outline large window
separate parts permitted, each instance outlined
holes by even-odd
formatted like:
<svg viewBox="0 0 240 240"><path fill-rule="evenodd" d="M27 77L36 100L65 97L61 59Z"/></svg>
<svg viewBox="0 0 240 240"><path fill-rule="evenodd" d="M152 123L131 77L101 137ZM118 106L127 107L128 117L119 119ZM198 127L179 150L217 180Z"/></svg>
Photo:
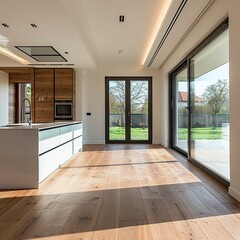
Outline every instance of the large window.
<svg viewBox="0 0 240 240"><path fill-rule="evenodd" d="M188 57L183 65L172 72L171 76L172 86L172 99L173 103L172 114L172 146L184 153L191 159L210 171L215 175L219 176L223 179L229 181L230 176L229 169L229 100L229 31L225 22L202 44Z"/></svg>

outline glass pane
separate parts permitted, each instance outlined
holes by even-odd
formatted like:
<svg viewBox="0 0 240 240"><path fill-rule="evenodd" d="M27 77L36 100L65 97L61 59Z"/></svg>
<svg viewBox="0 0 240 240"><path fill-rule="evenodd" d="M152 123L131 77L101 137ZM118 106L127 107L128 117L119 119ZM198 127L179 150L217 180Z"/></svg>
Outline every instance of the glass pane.
<svg viewBox="0 0 240 240"><path fill-rule="evenodd" d="M135 80L130 82L130 93L131 115L130 124L131 128L130 133L130 139L133 140L148 140L148 81L139 81Z"/></svg>
<svg viewBox="0 0 240 240"><path fill-rule="evenodd" d="M191 88L191 156L205 166L229 181L229 51L228 47L229 45L228 30L227 30L209 44L201 51L191 59L191 73L192 71Z"/></svg>
<svg viewBox="0 0 240 240"><path fill-rule="evenodd" d="M175 87L174 92L175 96L174 97L175 100L174 105L175 115L174 134L174 146L176 146L181 149L187 152L188 150L188 114L187 110L188 104L188 94L187 73L187 67L183 69L175 75Z"/></svg>
<svg viewBox="0 0 240 240"><path fill-rule="evenodd" d="M19 98L18 102L20 111L19 112L19 122L28 123L31 117L30 115L31 111L29 103L31 104L31 84L29 83L19 83L19 92L18 94ZM28 98L28 102L27 100Z"/></svg>
<svg viewBox="0 0 240 240"><path fill-rule="evenodd" d="M125 121L125 81L109 81L109 140L125 140L126 136Z"/></svg>

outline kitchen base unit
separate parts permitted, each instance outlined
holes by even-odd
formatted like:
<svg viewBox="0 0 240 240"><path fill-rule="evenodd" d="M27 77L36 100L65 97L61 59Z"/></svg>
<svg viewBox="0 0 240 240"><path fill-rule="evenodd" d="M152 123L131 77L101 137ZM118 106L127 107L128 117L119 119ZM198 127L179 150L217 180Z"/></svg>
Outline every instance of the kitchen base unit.
<svg viewBox="0 0 240 240"><path fill-rule="evenodd" d="M0 127L0 189L21 189L38 188L41 181L42 181L78 152L82 150L82 122L59 122L55 123L50 123L26 125L22 124L11 125Z"/></svg>

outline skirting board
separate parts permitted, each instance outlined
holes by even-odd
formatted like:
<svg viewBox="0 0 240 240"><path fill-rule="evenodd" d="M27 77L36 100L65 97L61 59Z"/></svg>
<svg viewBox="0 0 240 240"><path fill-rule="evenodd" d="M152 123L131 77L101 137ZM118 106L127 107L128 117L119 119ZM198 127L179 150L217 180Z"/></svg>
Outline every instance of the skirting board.
<svg viewBox="0 0 240 240"><path fill-rule="evenodd" d="M228 189L229 194L233 197L240 202L240 192L230 187Z"/></svg>
<svg viewBox="0 0 240 240"><path fill-rule="evenodd" d="M84 142L83 145L88 144L94 144L92 145L96 144L98 145L99 144L107 144L104 142L100 141L98 142Z"/></svg>
<svg viewBox="0 0 240 240"><path fill-rule="evenodd" d="M94 144L92 145L97 144L107 144L104 142L84 142L83 145L86 144ZM169 146L163 144L160 142L153 142L152 144L156 145L160 145L166 148Z"/></svg>

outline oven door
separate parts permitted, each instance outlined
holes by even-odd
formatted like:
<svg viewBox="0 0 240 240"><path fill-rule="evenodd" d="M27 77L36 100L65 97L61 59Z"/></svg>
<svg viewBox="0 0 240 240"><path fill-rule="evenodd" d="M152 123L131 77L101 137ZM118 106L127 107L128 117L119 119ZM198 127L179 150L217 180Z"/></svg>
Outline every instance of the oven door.
<svg viewBox="0 0 240 240"><path fill-rule="evenodd" d="M72 120L72 102L55 102L55 120L61 120L65 119Z"/></svg>

